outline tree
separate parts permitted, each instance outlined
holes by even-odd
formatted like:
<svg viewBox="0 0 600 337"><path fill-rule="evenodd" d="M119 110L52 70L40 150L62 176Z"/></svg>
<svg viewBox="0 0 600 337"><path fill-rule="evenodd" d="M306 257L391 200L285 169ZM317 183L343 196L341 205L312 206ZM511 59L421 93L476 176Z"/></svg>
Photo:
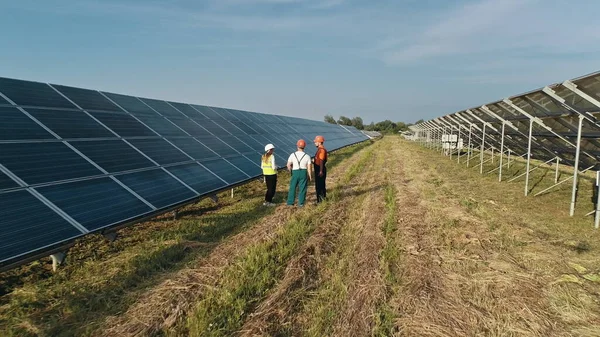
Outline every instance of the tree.
<svg viewBox="0 0 600 337"><path fill-rule="evenodd" d="M337 123L334 117L333 116L328 114L329 115L325 115L324 120L326 122L332 124L337 124Z"/></svg>
<svg viewBox="0 0 600 337"><path fill-rule="evenodd" d="M414 123L414 125L419 124L424 122L424 120L422 119L420 119Z"/></svg>
<svg viewBox="0 0 600 337"><path fill-rule="evenodd" d="M344 116L340 116L340 118L338 120L338 124L342 125L351 126L352 126L352 120L349 118Z"/></svg>
<svg viewBox="0 0 600 337"><path fill-rule="evenodd" d="M351 121L353 126L357 129L359 130L363 130L364 128L363 121L361 117L353 117Z"/></svg>

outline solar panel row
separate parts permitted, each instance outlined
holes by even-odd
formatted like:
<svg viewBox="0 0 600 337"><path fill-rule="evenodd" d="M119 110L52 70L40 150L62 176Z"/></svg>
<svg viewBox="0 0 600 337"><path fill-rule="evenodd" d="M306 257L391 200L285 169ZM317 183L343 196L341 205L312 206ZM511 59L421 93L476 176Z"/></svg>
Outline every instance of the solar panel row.
<svg viewBox="0 0 600 337"><path fill-rule="evenodd" d="M64 86L10 79L0 77L0 267L42 253L89 233L104 230L146 217L259 176L261 172L259 160L265 144L272 143L278 148L276 157L281 166L286 160L283 154L294 151L297 138L311 139L318 134L325 135L328 149L333 150L368 139L357 130L305 119L150 99ZM311 146L307 153L315 155Z"/></svg>

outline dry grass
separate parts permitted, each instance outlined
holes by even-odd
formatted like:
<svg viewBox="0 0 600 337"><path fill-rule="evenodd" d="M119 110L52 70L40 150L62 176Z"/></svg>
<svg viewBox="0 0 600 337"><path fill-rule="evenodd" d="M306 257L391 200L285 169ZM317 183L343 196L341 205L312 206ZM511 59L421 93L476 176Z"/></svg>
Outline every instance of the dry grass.
<svg viewBox="0 0 600 337"><path fill-rule="evenodd" d="M590 228L584 229L583 223L591 221L581 216L572 219L565 215L565 209L559 210L561 190L540 198L524 198L522 186L497 182L495 177L481 177L474 169L468 170L413 144L403 143L411 156L401 154L404 173L411 182L409 186L399 187L400 195L405 194L405 199L398 201L408 209L421 209L415 222L415 214L410 215L411 222L402 241L408 253L402 266L407 269L403 277L405 284L394 298L399 335L446 336L460 335L521 336L548 336L595 335L590 331L598 331L598 284L583 279L567 266L569 261L589 267L598 256L597 243L582 243L578 235L597 236ZM540 174L538 185L549 184ZM584 272L589 276L594 269Z"/></svg>

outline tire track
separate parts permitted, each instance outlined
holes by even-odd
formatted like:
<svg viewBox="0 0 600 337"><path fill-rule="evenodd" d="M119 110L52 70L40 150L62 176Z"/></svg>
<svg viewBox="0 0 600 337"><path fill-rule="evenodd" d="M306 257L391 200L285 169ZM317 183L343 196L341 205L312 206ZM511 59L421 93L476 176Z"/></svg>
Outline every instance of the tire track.
<svg viewBox="0 0 600 337"><path fill-rule="evenodd" d="M303 321L298 315L298 311L302 309L302 303L312 290L318 287L321 279L322 268L332 251L336 248L340 231L347 223L354 213L347 211L358 207L357 202L363 205L364 195L372 185L367 182L368 177L363 173L372 167L372 160L368 160L368 166L363 165L352 181L340 181L341 185L337 194L338 198L330 206L324 214L319 225L300 250L298 254L288 264L283 278L270 294L256 309L254 313L249 316L239 334L243 336L276 335L294 335L302 330ZM376 151L377 143L372 151ZM371 155L367 153L363 155Z"/></svg>

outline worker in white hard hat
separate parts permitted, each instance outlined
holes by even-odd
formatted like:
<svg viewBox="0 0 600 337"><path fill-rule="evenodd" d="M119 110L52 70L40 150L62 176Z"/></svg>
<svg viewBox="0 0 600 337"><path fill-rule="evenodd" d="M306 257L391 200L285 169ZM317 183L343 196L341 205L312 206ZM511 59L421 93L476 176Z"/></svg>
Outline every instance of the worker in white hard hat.
<svg viewBox="0 0 600 337"><path fill-rule="evenodd" d="M274 152L275 148L273 144L267 144L265 147L265 152L262 156L261 161L261 167L263 171L264 181L266 183L267 189L265 196L265 202L262 204L265 206L276 206L272 201L275 194L277 181L277 167L275 163L275 159Z"/></svg>

